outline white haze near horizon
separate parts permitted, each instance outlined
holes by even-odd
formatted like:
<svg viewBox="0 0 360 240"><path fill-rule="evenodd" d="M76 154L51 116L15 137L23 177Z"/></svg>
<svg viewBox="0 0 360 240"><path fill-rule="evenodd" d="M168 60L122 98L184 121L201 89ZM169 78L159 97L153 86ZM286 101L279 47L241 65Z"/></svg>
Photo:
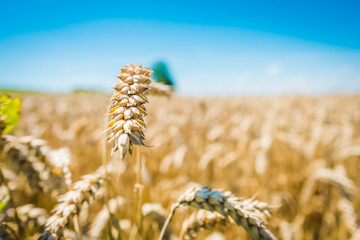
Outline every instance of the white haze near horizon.
<svg viewBox="0 0 360 240"><path fill-rule="evenodd" d="M174 80L179 93L185 95L211 96L246 95L309 94L360 93L360 50L342 48L283 36L241 29L148 21L108 19L99 21L82 23L48 31L31 33L0 40L0 88L22 89L58 92L67 92L78 88L105 91L110 91L122 66L129 63L150 66L159 60L167 63L170 73Z"/></svg>

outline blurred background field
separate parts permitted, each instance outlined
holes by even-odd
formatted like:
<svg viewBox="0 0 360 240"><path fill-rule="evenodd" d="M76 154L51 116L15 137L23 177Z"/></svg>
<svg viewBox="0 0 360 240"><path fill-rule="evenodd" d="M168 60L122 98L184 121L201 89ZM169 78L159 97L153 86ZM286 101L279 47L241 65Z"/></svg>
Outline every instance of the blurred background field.
<svg viewBox="0 0 360 240"><path fill-rule="evenodd" d="M358 178L360 149L360 100L359 96L301 96L222 98L193 98L174 95L168 98L156 96L151 97L148 106L148 128L145 133L147 145L154 146L142 149L143 157L144 202L158 202L167 210L191 182L231 191L239 196L254 197L277 206L269 223L273 233L281 239L357 239L359 212L359 189L360 183ZM22 102L21 119L15 134L20 136L29 135L46 140L48 145L53 148L68 147L72 158L70 166L73 180L79 179L81 175L92 172L101 165L101 146L103 138L104 118L109 96L104 94L41 94L33 95L21 94ZM135 175L135 163L133 158L129 157L125 161L125 171L115 184L116 174L113 179L118 195L127 198L125 206L132 206L131 196ZM245 231L234 226L230 230L218 229L226 239L246 238ZM186 214L180 212L172 226L175 235L179 232L182 220ZM41 193L34 192L26 193L20 191L27 196L16 200L20 206ZM124 209L119 216L123 219L131 218L131 214ZM50 209L53 205L47 200L40 206ZM215 230L202 232L200 240ZM85 224L84 229L90 228Z"/></svg>

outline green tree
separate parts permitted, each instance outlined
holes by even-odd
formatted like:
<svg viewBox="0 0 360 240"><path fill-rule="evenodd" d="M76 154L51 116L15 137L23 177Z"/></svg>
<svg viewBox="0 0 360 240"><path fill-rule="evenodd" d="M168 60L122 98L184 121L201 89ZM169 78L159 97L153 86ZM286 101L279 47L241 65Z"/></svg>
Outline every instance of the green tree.
<svg viewBox="0 0 360 240"><path fill-rule="evenodd" d="M165 63L163 62L156 62L158 63L154 64L152 69L154 72L152 78L157 82L163 83L163 84L172 86L174 89L174 83L170 75L167 67Z"/></svg>

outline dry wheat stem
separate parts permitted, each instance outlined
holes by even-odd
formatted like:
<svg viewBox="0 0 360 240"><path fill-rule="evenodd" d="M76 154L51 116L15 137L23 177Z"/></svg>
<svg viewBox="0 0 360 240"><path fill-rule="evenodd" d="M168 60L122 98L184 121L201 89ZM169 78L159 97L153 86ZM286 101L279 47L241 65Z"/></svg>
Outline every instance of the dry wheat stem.
<svg viewBox="0 0 360 240"><path fill-rule="evenodd" d="M106 179L109 179L109 173L107 167L107 150L106 139L105 135L102 135L101 142L101 153L102 165L104 168L104 175ZM110 195L110 187L112 187L110 181L106 181L105 186L105 197L104 195L105 201L105 205L103 210L101 211L103 214L104 216L104 213L109 213L110 215L111 211L109 205L110 198L109 193ZM104 128L106 128L108 124L107 121L108 119L105 118L104 121ZM94 230L89 232L91 233L90 234L96 235L98 233ZM110 230L111 227L111 223L108 221L106 221ZM119 179L121 172L121 171L120 170L118 177ZM93 226L91 229L95 229Z"/></svg>
<svg viewBox="0 0 360 240"><path fill-rule="evenodd" d="M166 219L166 220L163 226L159 236L159 240L163 240L166 232L167 230L167 228L171 221L173 217L178 206L174 206L173 204L172 209L170 213Z"/></svg>
<svg viewBox="0 0 360 240"><path fill-rule="evenodd" d="M135 221L137 228L138 237L142 239L143 238L142 233L143 235L143 227L142 206L142 201L143 187L141 177L141 165L142 167L141 156L140 148L138 145L135 149L136 167L136 182L134 186L135 195Z"/></svg>
<svg viewBox="0 0 360 240"><path fill-rule="evenodd" d="M269 207L266 203L257 201L250 199L242 200L234 196L229 192L217 191L207 187L201 187L197 186L186 191L172 207L172 210L166 222L163 227L162 232L159 238L161 240L165 231L173 216L177 208L181 206L191 206L198 209L204 209L212 212L215 211L227 218L230 216L237 224L242 226L246 231L250 233L251 237L256 240L261 239L271 240L278 239L265 227L264 223L265 216L270 216Z"/></svg>

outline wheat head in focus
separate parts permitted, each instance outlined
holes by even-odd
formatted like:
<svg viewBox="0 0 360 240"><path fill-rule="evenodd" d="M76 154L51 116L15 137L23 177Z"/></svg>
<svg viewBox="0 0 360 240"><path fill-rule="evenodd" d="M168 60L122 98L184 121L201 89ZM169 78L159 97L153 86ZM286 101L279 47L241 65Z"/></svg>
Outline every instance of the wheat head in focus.
<svg viewBox="0 0 360 240"><path fill-rule="evenodd" d="M146 96L148 93L149 86L151 82L150 78L153 72L149 68L138 65L126 65L121 71L120 75L118 76L119 80L114 89L114 93L111 99L111 106L109 112L110 116L110 121L108 124L108 130L111 131L106 140L109 141L114 141L112 149L112 154L119 149L121 159L123 159L128 151L131 153L133 145L144 145L143 141L145 137L142 130L145 129L145 124L143 120L143 116L146 115L146 108L142 105L148 101Z"/></svg>

